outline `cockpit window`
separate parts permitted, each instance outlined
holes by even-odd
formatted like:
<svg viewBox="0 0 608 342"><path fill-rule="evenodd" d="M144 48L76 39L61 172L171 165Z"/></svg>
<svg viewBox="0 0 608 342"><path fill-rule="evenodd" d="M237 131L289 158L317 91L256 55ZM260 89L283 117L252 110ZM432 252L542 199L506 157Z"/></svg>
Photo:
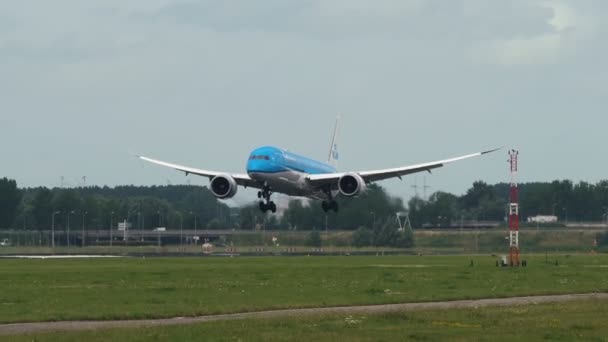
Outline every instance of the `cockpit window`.
<svg viewBox="0 0 608 342"><path fill-rule="evenodd" d="M249 159L250 160L269 160L270 158L268 156L262 155L251 155Z"/></svg>

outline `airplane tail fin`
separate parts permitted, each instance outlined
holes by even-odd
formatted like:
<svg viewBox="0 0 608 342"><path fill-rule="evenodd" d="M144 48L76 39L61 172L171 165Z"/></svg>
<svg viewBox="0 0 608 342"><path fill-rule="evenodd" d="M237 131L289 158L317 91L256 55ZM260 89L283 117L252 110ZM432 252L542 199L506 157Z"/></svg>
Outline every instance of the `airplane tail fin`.
<svg viewBox="0 0 608 342"><path fill-rule="evenodd" d="M338 167L339 154L338 149L338 142L337 142L339 130L339 123L340 117L338 116L337 115L334 129L333 136L329 152L328 161L329 164L333 166L337 169Z"/></svg>

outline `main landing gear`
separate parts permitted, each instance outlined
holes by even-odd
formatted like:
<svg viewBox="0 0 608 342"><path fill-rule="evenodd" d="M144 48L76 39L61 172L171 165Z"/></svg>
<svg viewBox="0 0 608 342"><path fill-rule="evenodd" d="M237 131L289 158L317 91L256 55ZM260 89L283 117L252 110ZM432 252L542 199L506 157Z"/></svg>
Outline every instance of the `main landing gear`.
<svg viewBox="0 0 608 342"><path fill-rule="evenodd" d="M338 211L338 203L334 200L330 189L325 187L324 191L326 195L327 195L329 200L325 201L322 202L322 208L326 213L330 210L332 210L337 213Z"/></svg>
<svg viewBox="0 0 608 342"><path fill-rule="evenodd" d="M323 208L324 212L328 212L329 210L333 210L334 212L338 212L338 205L336 201L335 200L332 200L328 201L323 201L322 204L322 210Z"/></svg>
<svg viewBox="0 0 608 342"><path fill-rule="evenodd" d="M258 192L258 198L260 199L264 199L259 202L259 209L264 213L268 212L266 211L270 211L273 213L277 212L276 211L276 204L270 200L270 197L272 193L267 185L262 190Z"/></svg>

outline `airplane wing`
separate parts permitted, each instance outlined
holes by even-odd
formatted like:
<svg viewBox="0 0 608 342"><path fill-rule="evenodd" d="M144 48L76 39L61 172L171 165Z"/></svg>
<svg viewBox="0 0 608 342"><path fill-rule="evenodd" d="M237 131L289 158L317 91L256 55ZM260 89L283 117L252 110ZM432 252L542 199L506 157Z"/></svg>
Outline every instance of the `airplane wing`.
<svg viewBox="0 0 608 342"><path fill-rule="evenodd" d="M378 170L354 172L361 176L366 183L378 181L391 178L404 176L410 174L425 171L429 172L433 169L441 167L449 163L470 158L475 157L494 152L501 148L491 150L443 160L415 165ZM315 186L318 186L332 182L337 182L345 173L331 173L327 174L321 174L309 175L307 178L308 182Z"/></svg>
<svg viewBox="0 0 608 342"><path fill-rule="evenodd" d="M180 165L166 162L150 158L143 156L137 156L138 158L148 162L167 167L183 172L187 175L189 174L193 174L209 178L210 180L219 175L225 174L227 173L199 169ZM240 186L256 188L261 188L260 184L255 181L245 174L229 174L236 182Z"/></svg>

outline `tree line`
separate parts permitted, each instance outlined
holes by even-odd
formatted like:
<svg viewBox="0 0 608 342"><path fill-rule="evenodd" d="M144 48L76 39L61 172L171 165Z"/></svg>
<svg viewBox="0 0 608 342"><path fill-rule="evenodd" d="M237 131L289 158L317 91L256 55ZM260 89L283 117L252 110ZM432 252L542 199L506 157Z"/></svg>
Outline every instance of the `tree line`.
<svg viewBox="0 0 608 342"><path fill-rule="evenodd" d="M152 229L158 227L167 227L176 228L182 226L187 229L198 228L216 228L230 226L234 210L216 199L206 187L183 185L157 186L122 186L112 187L48 188L42 187L19 189L14 180L0 179L0 229L6 228L32 230L49 230L54 223L57 229L65 228L70 220L73 226L83 225L92 229L106 229L112 225L116 229L118 222L129 222L134 229Z"/></svg>
<svg viewBox="0 0 608 342"><path fill-rule="evenodd" d="M396 213L408 211L413 228L457 226L461 221L504 221L508 204L509 184L501 183L490 185L481 181L476 182L461 196L439 191L434 193L427 199L416 196L405 205L402 199L390 196L381 186L371 184L367 192L356 198L338 197L340 212L324 214L318 202L293 198L282 215L261 214L257 206L257 201L239 208L231 208L215 198L206 187L188 185L100 187L96 186L73 188L19 188L14 180L3 178L0 182L0 229L49 230L54 220L57 227L64 227L69 219L92 228L106 228L119 222L129 221L133 228L150 229L157 227L184 228L245 229L320 230L328 229L355 230L363 227L374 231L385 225L397 225ZM608 211L608 180L593 184L585 182L574 183L568 180L549 182L537 182L520 184L520 212L523 219L537 215L555 215L562 221L603 221Z"/></svg>
<svg viewBox="0 0 608 342"><path fill-rule="evenodd" d="M582 181L576 184L568 180L557 180L550 182L535 182L519 184L519 194L520 216L524 221L529 217L540 215L554 215L563 223L574 222L597 222L607 220L608 208L608 181L601 181L594 184ZM439 191L434 193L426 200L419 197L412 198L408 203L410 218L414 227L431 226L456 226L463 221L505 221L508 211L510 183L500 183L491 185L478 180L466 193L461 196Z"/></svg>

